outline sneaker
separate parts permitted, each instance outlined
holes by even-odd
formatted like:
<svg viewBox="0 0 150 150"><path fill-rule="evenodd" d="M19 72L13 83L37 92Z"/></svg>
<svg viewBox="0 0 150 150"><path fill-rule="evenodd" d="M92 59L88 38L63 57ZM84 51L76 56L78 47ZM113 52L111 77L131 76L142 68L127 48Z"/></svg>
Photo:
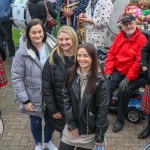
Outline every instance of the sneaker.
<svg viewBox="0 0 150 150"><path fill-rule="evenodd" d="M58 150L58 149L52 142L51 140L49 143L44 143L44 146L42 146L46 149L51 150Z"/></svg>
<svg viewBox="0 0 150 150"><path fill-rule="evenodd" d="M113 132L117 132L121 131L124 125L124 122L122 121L116 120L116 121L112 129Z"/></svg>
<svg viewBox="0 0 150 150"><path fill-rule="evenodd" d="M44 150L42 146L40 145L36 145L35 150Z"/></svg>

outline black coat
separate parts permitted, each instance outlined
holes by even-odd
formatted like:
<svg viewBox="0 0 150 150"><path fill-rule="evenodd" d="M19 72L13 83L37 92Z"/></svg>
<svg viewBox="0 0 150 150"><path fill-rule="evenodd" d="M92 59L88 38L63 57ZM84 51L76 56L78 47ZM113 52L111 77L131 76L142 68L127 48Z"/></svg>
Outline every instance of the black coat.
<svg viewBox="0 0 150 150"><path fill-rule="evenodd" d="M43 71L43 81L42 79L43 85L43 99L45 103L45 110L46 108L45 115L46 119L54 128L60 132L62 132L63 129L65 124L65 119L55 119L51 116L54 114L58 112L60 112L63 116L64 118L63 109L63 102L62 89L64 85L65 76L67 72L65 65L62 60L58 55L55 51L54 56L54 60L55 64L54 65L50 65L49 60L49 58L45 64Z"/></svg>
<svg viewBox="0 0 150 150"><path fill-rule="evenodd" d="M95 134L95 141L98 142L103 142L104 138L104 135L107 130L108 126L108 121L107 116L109 109L110 95L109 91L109 87L106 80L103 75L100 72L97 81L97 86L95 94L93 95L88 94L86 88L83 94L82 103L80 107L80 84L78 81L79 77L78 73L76 76L73 81L71 88L68 90L64 88L63 87L64 104L64 110L67 123L68 127L68 130L71 130L77 128L79 129L79 133L80 135L89 134Z"/></svg>
<svg viewBox="0 0 150 150"><path fill-rule="evenodd" d="M27 5L29 10L30 15L32 19L37 18L42 20L44 24L47 16L47 15L44 4L44 1L42 0L29 0ZM57 14L53 6L53 5L50 4L50 2L47 2L47 4L49 12L54 19L58 18L57 17Z"/></svg>
<svg viewBox="0 0 150 150"><path fill-rule="evenodd" d="M141 63L141 67L145 66L149 69L148 70L144 72L145 82L146 84L150 84L150 39L149 39L146 45L142 50Z"/></svg>
<svg viewBox="0 0 150 150"><path fill-rule="evenodd" d="M7 33L1 23L0 24L0 53L2 57L3 60L6 60L6 45L7 37Z"/></svg>

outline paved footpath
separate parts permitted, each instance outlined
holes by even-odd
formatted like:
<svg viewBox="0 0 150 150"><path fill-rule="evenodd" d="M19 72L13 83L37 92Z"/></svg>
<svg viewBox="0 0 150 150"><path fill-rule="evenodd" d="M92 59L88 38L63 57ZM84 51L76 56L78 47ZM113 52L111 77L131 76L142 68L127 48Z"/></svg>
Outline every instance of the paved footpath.
<svg viewBox="0 0 150 150"><path fill-rule="evenodd" d="M23 114L18 111L18 103L14 102L13 97L13 91L11 79L11 62L8 57L8 59L5 63L5 67L7 72L7 76L9 81L9 84L3 88L0 92L0 109L2 112L2 117L4 124L4 133L1 139L0 140L0 150L34 150L35 144L34 146L34 141L30 132L30 127L29 120L28 116ZM147 123L147 120L143 121L143 120L138 124L133 124L129 122L126 121L125 124L124 130L118 133L114 133L111 131L112 125L115 121L115 114L110 113L109 116L110 119L110 123L108 131L106 135L105 145L107 150L140 150L142 146L149 142L150 142L150 137L144 140L138 140L137 136L145 127ZM59 143L59 136L58 132L55 132L53 137L53 141L58 147Z"/></svg>

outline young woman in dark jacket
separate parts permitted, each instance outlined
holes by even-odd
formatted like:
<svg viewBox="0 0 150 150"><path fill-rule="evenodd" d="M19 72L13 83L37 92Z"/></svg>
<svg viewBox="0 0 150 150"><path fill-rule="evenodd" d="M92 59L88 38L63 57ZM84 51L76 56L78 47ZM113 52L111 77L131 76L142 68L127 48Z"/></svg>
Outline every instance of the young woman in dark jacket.
<svg viewBox="0 0 150 150"><path fill-rule="evenodd" d="M74 147L77 147L77 150L92 150L95 145L101 145L104 140L104 135L107 130L108 126L108 121L107 116L109 108L109 100L110 102L109 95L110 95L109 91L109 87L105 78L101 70L94 45L90 43L86 43L81 45L77 52L76 60L75 65L71 68L66 77L65 86L62 91L63 95L64 107L64 111L67 123L64 128L63 133L62 140L60 145L59 150L74 150Z"/></svg>
<svg viewBox="0 0 150 150"><path fill-rule="evenodd" d="M143 139L147 138L150 134L150 39L149 39L147 44L146 45L143 49L142 51L141 64L142 69L144 73L145 82L146 84L145 86L145 90L142 102L142 111L146 113L147 115L148 113L148 123L146 127L143 132L140 133L138 137L139 139Z"/></svg>
<svg viewBox="0 0 150 150"><path fill-rule="evenodd" d="M65 124L65 121L63 113L63 101L62 90L64 83L65 77L68 69L72 66L73 66L75 57L74 57L78 48L78 41L77 36L73 28L69 26L63 26L59 29L57 40L58 38L57 47L55 47L51 53L50 57L47 61L44 67L43 72L43 99L45 102L45 116L50 125L52 125L54 129L55 129L61 133L63 129Z"/></svg>

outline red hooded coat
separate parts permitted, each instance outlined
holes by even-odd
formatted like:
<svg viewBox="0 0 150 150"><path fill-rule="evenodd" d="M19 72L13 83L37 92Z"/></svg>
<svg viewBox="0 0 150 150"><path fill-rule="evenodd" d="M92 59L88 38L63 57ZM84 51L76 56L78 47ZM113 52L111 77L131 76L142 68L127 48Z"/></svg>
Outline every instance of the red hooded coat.
<svg viewBox="0 0 150 150"><path fill-rule="evenodd" d="M123 29L116 37L114 41L114 42L110 48L107 59L106 59L104 71L105 74L112 74L114 70L115 69L116 69L122 74L126 75L126 78L131 81L136 80L138 77L141 71L140 63L141 59L141 51L147 42L147 40L145 36L141 33L140 28L139 30L137 27L136 32L131 38L127 38L125 35L125 33Z"/></svg>

